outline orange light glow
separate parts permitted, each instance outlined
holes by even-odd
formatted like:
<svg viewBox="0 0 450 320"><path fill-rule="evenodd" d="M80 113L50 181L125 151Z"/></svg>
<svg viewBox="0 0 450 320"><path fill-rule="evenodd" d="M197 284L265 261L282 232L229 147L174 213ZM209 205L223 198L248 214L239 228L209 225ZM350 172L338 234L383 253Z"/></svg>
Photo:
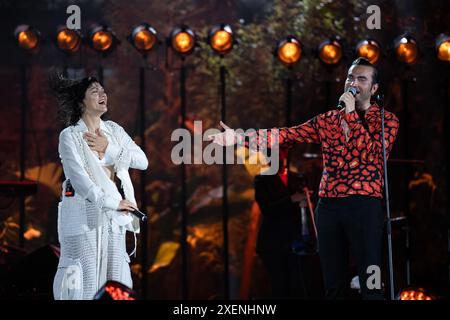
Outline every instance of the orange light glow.
<svg viewBox="0 0 450 320"><path fill-rule="evenodd" d="M280 43L277 53L278 59L283 63L287 65L292 65L299 61L301 57L302 51L301 45L299 41L295 39L291 38Z"/></svg>
<svg viewBox="0 0 450 320"><path fill-rule="evenodd" d="M111 32L105 31L98 31L93 35L92 40L93 46L95 50L102 51L107 51L112 46L113 42L113 36Z"/></svg>
<svg viewBox="0 0 450 320"><path fill-rule="evenodd" d="M129 292L125 291L120 288L110 285L108 286L106 286L105 291L110 295L113 300L137 300L131 296Z"/></svg>
<svg viewBox="0 0 450 320"><path fill-rule="evenodd" d="M67 29L62 29L64 30L59 31L57 35L57 44L60 49L64 51L72 53L77 51L80 47L81 42L81 38L80 37L75 31Z"/></svg>
<svg viewBox="0 0 450 320"><path fill-rule="evenodd" d="M379 61L380 55L380 48L377 42L376 42L372 40L365 40L361 42L360 42L357 47L357 53L358 57L362 57L368 59L371 64L375 64Z"/></svg>
<svg viewBox="0 0 450 320"><path fill-rule="evenodd" d="M186 32L179 32L179 33L174 36L176 37L173 37L172 42L173 47L176 51L180 53L185 54L189 52L193 49L194 45L194 40L192 36Z"/></svg>
<svg viewBox="0 0 450 320"><path fill-rule="evenodd" d="M418 50L416 42L413 39L409 39L405 37L402 37L398 42L395 50L397 59L401 62L408 64L412 64L416 62L418 57Z"/></svg>
<svg viewBox="0 0 450 320"><path fill-rule="evenodd" d="M439 60L444 61L450 62L450 38L447 38L447 39L439 43L437 47L437 56Z"/></svg>
<svg viewBox="0 0 450 320"><path fill-rule="evenodd" d="M321 46L319 56L320 58L325 64L332 65L339 63L342 57L342 49L340 45L340 44L335 41L331 42L329 42L322 45Z"/></svg>
<svg viewBox="0 0 450 320"><path fill-rule="evenodd" d="M229 51L232 47L233 43L233 39L231 34L228 32L224 30L220 30L215 33L214 34L211 39L211 47L216 51L220 53L224 53Z"/></svg>
<svg viewBox="0 0 450 320"><path fill-rule="evenodd" d="M150 31L146 30L142 30L138 32L137 32L134 38L134 44L135 46L138 50L147 51L151 50L154 46L156 42L156 38Z"/></svg>
<svg viewBox="0 0 450 320"><path fill-rule="evenodd" d="M422 288L417 288L419 289L408 289L401 292L399 296L399 300L436 300L436 299L433 295L429 294Z"/></svg>
<svg viewBox="0 0 450 320"><path fill-rule="evenodd" d="M31 50L36 49L39 43L39 38L38 36L34 31L30 30L26 30L19 33L17 41L18 41L18 45L22 48L27 50Z"/></svg>

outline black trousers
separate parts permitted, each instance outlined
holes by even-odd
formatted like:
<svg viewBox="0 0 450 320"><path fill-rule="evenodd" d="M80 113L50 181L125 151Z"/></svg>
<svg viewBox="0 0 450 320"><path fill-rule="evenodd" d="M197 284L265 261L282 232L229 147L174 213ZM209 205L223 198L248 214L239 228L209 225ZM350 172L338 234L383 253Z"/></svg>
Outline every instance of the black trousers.
<svg viewBox="0 0 450 320"><path fill-rule="evenodd" d="M349 262L348 256L350 248L357 267L362 297L362 299L374 300L384 299L383 291L376 285L367 284L367 279L374 274L372 267L368 270L368 266L377 266L381 271L382 257L382 239L384 219L381 203L382 199L356 195L343 198L320 198L315 213L315 218L318 235L319 254L324 279L325 295L327 299L346 299L350 285L350 279L347 274Z"/></svg>

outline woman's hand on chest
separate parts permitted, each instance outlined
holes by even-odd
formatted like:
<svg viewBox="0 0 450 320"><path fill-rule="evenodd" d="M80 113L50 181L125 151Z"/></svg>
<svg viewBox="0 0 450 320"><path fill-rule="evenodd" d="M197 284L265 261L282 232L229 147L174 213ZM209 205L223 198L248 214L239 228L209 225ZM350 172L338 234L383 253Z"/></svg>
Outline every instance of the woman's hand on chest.
<svg viewBox="0 0 450 320"><path fill-rule="evenodd" d="M97 129L95 134L88 132L83 133L83 138L86 142L91 150L96 152L97 153L98 153L100 159L102 159L106 151L107 147L109 143L107 138L105 134L99 129Z"/></svg>

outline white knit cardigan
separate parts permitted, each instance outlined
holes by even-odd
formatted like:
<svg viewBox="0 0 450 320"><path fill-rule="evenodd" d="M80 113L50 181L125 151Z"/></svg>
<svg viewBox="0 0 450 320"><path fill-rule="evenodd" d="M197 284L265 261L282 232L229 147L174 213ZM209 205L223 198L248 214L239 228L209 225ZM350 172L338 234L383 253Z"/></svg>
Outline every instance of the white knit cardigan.
<svg viewBox="0 0 450 320"><path fill-rule="evenodd" d="M122 198L115 184L106 174L102 166L104 165L113 166L115 173L121 182L125 198L136 204L133 187L128 170L130 168L146 170L148 165L147 157L120 125L110 121L101 121L100 128L108 139L108 145L102 163L93 153L83 138L83 133L88 131L87 127L81 118L76 125L68 127L61 132L59 143L59 152L65 175L72 185L75 191L75 197L64 197L64 190L67 180L63 184L63 196L58 208L58 236L61 244L71 237L82 236L95 229L96 235L96 249L89 245L79 250L97 250L86 254L96 255L96 287L98 288L103 285L106 279L106 271L102 260L107 259L107 244L104 236L106 227L114 233L124 234L127 230L133 232L135 236L140 231L138 218L132 215L125 215L117 210ZM66 291L69 279L64 278L61 284L61 291ZM62 249L60 260L60 265L70 257L65 257Z"/></svg>

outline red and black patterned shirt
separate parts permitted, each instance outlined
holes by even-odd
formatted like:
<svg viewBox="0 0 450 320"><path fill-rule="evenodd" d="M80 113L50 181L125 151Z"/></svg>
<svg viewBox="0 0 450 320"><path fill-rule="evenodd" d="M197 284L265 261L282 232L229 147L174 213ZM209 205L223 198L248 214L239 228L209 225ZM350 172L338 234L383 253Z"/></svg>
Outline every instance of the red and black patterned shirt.
<svg viewBox="0 0 450 320"><path fill-rule="evenodd" d="M346 197L352 195L364 195L381 198L384 180L383 155L381 137L381 120L380 109L376 104L372 104L365 114L363 122L357 112L346 113L345 110L333 110L319 115L300 125L287 128L275 128L275 138L278 130L278 138L280 147L291 147L297 143L314 143L321 144L323 159L323 171L319 189L319 197ZM392 113L385 110L385 141L387 157L391 150L397 134L400 120ZM246 145L252 149L256 149L256 144L267 143L271 146L270 134L264 134L256 132Z"/></svg>

